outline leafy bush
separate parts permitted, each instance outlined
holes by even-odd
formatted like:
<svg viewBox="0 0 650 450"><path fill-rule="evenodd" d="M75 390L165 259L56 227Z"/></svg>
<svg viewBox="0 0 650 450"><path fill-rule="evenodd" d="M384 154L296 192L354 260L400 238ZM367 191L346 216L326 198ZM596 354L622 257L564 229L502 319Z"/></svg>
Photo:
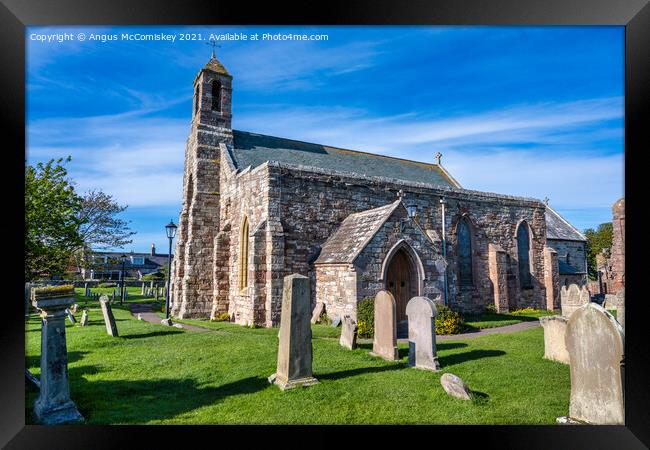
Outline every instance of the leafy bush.
<svg viewBox="0 0 650 450"><path fill-rule="evenodd" d="M319 317L319 322L322 324L326 325L330 325L331 324L331 320L330 319L324 311Z"/></svg>
<svg viewBox="0 0 650 450"><path fill-rule="evenodd" d="M221 313L211 319L213 321L220 322L229 321L230 319L230 317L228 313L226 312L222 312L224 313Z"/></svg>
<svg viewBox="0 0 650 450"><path fill-rule="evenodd" d="M497 314L497 310L495 305L491 303L485 306L485 313L490 314Z"/></svg>
<svg viewBox="0 0 650 450"><path fill-rule="evenodd" d="M532 307L528 307L526 308L515 310L510 312L510 314L515 315L520 315L533 314L542 313L546 310L531 308Z"/></svg>
<svg viewBox="0 0 650 450"><path fill-rule="evenodd" d="M370 338L374 336L374 298L363 298L357 305L357 323L358 329L357 331L358 337L365 338Z"/></svg>
<svg viewBox="0 0 650 450"><path fill-rule="evenodd" d="M98 286L100 288L108 288L117 287L117 283L110 282L107 282L103 283L99 283Z"/></svg>
<svg viewBox="0 0 650 450"><path fill-rule="evenodd" d="M459 334L463 331L464 325L464 320L462 316L445 305L436 305L438 314L435 319L435 330L436 334L443 335Z"/></svg>

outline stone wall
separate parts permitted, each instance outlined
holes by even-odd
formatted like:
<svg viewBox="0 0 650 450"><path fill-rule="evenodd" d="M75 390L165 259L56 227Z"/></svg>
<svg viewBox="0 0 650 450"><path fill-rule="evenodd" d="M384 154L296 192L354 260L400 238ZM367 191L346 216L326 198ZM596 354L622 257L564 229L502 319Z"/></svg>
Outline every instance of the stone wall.
<svg viewBox="0 0 650 450"><path fill-rule="evenodd" d="M415 183L407 183L375 177L362 177L310 168L266 163L272 182L271 191L277 194L269 208L278 208L285 235L285 272L308 275L311 269L309 261L315 260L320 247L349 214L386 205L396 199L397 192L402 189L406 197L415 199L418 206L418 220L425 232L434 236L442 236L440 200L443 196L447 201L446 225L447 231L447 251L450 306L460 309L476 309L493 301L493 287L489 276L488 247L490 243L499 245L508 255L509 291L510 309L521 307L545 307L544 264L543 250L546 243L546 233L543 203L533 200L465 190L453 190ZM464 297L457 284L456 224L462 215L467 215L473 226L474 291ZM531 242L531 267L533 289L519 290L516 233L517 227L524 219L530 228Z"/></svg>
<svg viewBox="0 0 650 450"><path fill-rule="evenodd" d="M613 239L609 262L610 268L610 279L608 280L609 292L614 294L625 288L625 204L624 199L620 199L612 206L613 214Z"/></svg>
<svg viewBox="0 0 650 450"><path fill-rule="evenodd" d="M556 240L549 239L547 245L555 250L557 254L558 261L562 261L579 270L585 273L577 274L571 274L559 273L559 281L560 285L568 286L570 284L577 284L581 285L587 283L586 250L586 242L580 241Z"/></svg>
<svg viewBox="0 0 650 450"><path fill-rule="evenodd" d="M315 280L318 287L316 290L316 302L321 302L325 304L325 311L329 317L349 315L356 321L356 302L358 298L357 289L357 275L355 267L351 264L324 264L317 267Z"/></svg>

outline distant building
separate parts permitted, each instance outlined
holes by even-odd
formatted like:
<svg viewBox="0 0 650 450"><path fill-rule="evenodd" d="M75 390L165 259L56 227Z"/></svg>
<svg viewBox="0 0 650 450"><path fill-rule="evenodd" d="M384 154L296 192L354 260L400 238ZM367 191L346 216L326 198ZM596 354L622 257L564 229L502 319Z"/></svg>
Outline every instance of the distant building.
<svg viewBox="0 0 650 450"><path fill-rule="evenodd" d="M94 251L91 257L91 263L89 267L81 268L81 278L88 280L121 280L123 277L122 270L124 270L124 278L134 278L139 280L145 275L159 272L168 265L168 254L156 254L156 248L152 243L150 253L122 252L104 252ZM126 255L123 269L122 255Z"/></svg>

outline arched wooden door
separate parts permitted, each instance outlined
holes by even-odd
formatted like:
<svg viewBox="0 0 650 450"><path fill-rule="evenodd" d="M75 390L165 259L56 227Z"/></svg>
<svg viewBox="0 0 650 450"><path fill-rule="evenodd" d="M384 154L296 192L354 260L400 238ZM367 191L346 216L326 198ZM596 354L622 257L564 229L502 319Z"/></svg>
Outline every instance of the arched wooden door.
<svg viewBox="0 0 650 450"><path fill-rule="evenodd" d="M392 293L396 301L396 316L397 322L407 320L406 312L406 305L411 298L418 295L417 288L417 272L410 258L407 254L404 249L399 249L393 256L388 267L386 277L386 289Z"/></svg>

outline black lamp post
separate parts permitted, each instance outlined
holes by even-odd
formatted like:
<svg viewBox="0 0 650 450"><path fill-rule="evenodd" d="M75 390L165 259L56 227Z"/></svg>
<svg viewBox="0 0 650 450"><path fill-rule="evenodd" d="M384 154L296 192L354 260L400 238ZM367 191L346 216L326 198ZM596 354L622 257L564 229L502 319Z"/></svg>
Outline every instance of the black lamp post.
<svg viewBox="0 0 650 450"><path fill-rule="evenodd" d="M127 257L128 256L123 253L120 257L122 261L122 279L120 297L120 303L122 306L124 298L125 282L125 262Z"/></svg>
<svg viewBox="0 0 650 450"><path fill-rule="evenodd" d="M170 289L171 269L171 263L172 241L176 234L177 226L173 222L173 220L170 220L170 223L165 226L167 236L169 240L168 266L167 281L166 296L165 303L166 301L165 310L166 310L165 314L167 315L165 317L168 321L169 317Z"/></svg>

